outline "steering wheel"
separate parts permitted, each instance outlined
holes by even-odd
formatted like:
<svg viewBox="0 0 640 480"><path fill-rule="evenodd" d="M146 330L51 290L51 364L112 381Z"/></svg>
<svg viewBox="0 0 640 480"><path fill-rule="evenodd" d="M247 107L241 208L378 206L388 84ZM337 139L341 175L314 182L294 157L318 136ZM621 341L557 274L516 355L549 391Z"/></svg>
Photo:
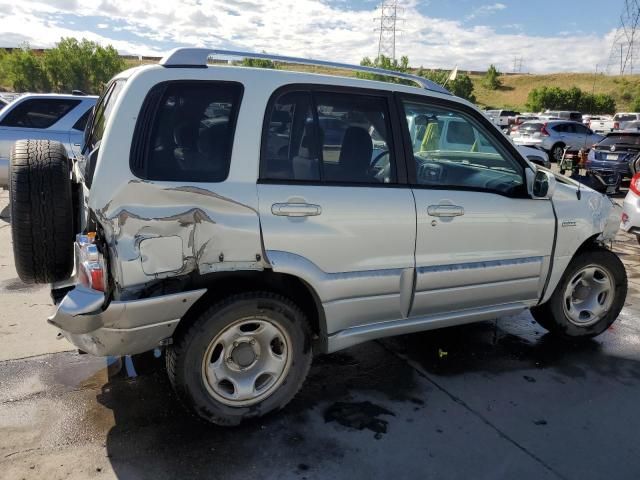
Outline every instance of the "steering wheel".
<svg viewBox="0 0 640 480"><path fill-rule="evenodd" d="M391 168L390 161L383 167L378 166L378 163L387 155L389 155L389 150L382 150L379 154L375 156L371 163L370 169L374 177L383 183L389 179Z"/></svg>

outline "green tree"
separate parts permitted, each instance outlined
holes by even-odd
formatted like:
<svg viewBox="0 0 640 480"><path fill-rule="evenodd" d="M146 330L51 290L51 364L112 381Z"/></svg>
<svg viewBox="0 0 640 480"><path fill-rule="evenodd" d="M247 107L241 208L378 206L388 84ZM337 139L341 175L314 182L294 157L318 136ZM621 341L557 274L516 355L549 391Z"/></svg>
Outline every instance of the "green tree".
<svg viewBox="0 0 640 480"><path fill-rule="evenodd" d="M103 47L96 43L85 39L79 41L74 38L62 38L55 48L47 51L44 56L44 66L53 91L66 92L77 89L90 93L99 93L107 81L117 73L123 70L125 66L124 60L120 58L116 50L111 46Z"/></svg>
<svg viewBox="0 0 640 480"><path fill-rule="evenodd" d="M576 87L572 87L568 89L564 89L557 87L542 87L531 90L528 95L527 108L533 111L542 111L547 109L556 110L575 110L587 113L614 113L616 109L616 104L615 100L611 95L603 94L593 94L587 93Z"/></svg>
<svg viewBox="0 0 640 480"><path fill-rule="evenodd" d="M483 85L490 90L496 90L502 86L502 83L499 77L501 74L493 64L491 64L484 77L483 81Z"/></svg>
<svg viewBox="0 0 640 480"><path fill-rule="evenodd" d="M383 55L381 55L373 60L368 57L363 58L359 65L363 66L372 67L392 71L407 73L409 70L409 58L406 56L402 56L400 60L392 59ZM357 72L356 75L358 78L362 78L379 81L387 81L393 83L397 83L413 85L411 81L383 75L361 72Z"/></svg>
<svg viewBox="0 0 640 480"><path fill-rule="evenodd" d="M635 112L640 112L640 97L637 97L633 102L631 105L631 109Z"/></svg>
<svg viewBox="0 0 640 480"><path fill-rule="evenodd" d="M4 54L2 60L3 74L16 92L35 91L43 91L48 89L50 84L42 63L42 58L35 55L26 43L20 49L16 49L8 54Z"/></svg>
<svg viewBox="0 0 640 480"><path fill-rule="evenodd" d="M277 69L277 65L273 61L266 59L243 58L242 65L248 67L260 68Z"/></svg>

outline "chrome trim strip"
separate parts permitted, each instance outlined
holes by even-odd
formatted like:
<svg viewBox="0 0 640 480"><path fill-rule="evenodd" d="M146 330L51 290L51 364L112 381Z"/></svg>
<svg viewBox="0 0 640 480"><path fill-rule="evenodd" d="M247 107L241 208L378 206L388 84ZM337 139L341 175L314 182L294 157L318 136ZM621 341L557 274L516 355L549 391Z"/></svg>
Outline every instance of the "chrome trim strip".
<svg viewBox="0 0 640 480"><path fill-rule="evenodd" d="M516 314L528 308L526 304L518 302L496 306L465 310L456 312L416 317L382 322L349 328L328 336L328 354L366 341L385 337L412 333L468 323L492 319L502 316Z"/></svg>
<svg viewBox="0 0 640 480"><path fill-rule="evenodd" d="M514 259L475 262L451 264L436 266L426 266L418 267L417 270L418 274L421 274L434 272L438 273L446 271L464 270L471 269L482 269L499 266L507 266L541 262L544 258L541 256L537 256L533 257L526 257Z"/></svg>
<svg viewBox="0 0 640 480"><path fill-rule="evenodd" d="M160 60L158 64L168 67L184 67L188 66L205 67L210 56L260 59L269 60L277 62L328 67L370 73L390 77L399 78L412 81L424 89L444 94L452 95L448 90L436 83L420 76L378 68L320 60L260 53L201 48L188 48L181 47L172 50Z"/></svg>

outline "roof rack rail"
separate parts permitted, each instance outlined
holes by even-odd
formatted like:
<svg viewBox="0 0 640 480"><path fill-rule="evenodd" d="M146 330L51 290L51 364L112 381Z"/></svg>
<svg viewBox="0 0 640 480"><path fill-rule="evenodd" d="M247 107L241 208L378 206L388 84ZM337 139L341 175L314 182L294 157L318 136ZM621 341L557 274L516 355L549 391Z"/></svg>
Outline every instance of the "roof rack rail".
<svg viewBox="0 0 640 480"><path fill-rule="evenodd" d="M168 67L206 67L208 58L212 56L246 58L270 60L277 62L319 66L363 72L408 80L417 84L422 88L432 91L452 95L447 89L436 83L420 76L378 68L319 60L259 53L200 48L188 48L177 48L171 51L160 60L159 64Z"/></svg>

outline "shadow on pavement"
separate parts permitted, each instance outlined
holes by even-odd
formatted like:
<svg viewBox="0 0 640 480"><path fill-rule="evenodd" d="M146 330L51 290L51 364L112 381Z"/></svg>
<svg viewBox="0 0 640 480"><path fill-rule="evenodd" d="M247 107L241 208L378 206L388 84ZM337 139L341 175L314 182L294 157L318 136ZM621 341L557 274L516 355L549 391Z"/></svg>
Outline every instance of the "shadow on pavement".
<svg viewBox="0 0 640 480"><path fill-rule="evenodd" d="M527 441L552 450L551 457L567 449L561 468L592 461L596 472L599 460L572 451L571 442L589 441L600 448L607 439L607 431L589 432L575 428L568 433L546 420L559 412L575 410L575 395L579 394L584 402L601 401L604 387L611 394L610 405L625 403L612 385L630 389L625 400L639 397L640 362L616 351L625 347L626 333L613 331L603 334L607 338L573 344L553 338L527 316L522 316L371 342L339 353L317 358L301 392L284 410L238 427L225 428L208 425L185 412L174 397L164 371L162 358L122 360L96 399L112 411L114 423L106 438L107 455L118 478L352 478L362 478L367 470L389 473L390 464L401 465L400 475L423 471L462 472L468 459L463 446L473 442L481 459L495 454L500 442L477 445L477 439L483 439L487 429L463 432L457 422L469 423L459 413L468 407L454 398L453 404L423 378L435 379L441 390L470 389L477 405L491 405L498 396L511 401L510 411L502 410L496 420L507 419ZM635 433L616 423L610 422L619 436L632 438ZM505 465L519 464L515 452L499 454ZM451 458L422 454L432 448L442 448ZM460 447L442 445L442 434L448 430L450 443L460 442ZM539 403L548 395L555 399L553 406ZM598 422L585 416L576 421ZM614 449L609 454L615 456L625 453ZM367 411L379 416L366 419ZM537 397L525 390L537 389ZM627 340L636 343L637 334ZM388 422L392 435L386 435ZM453 468L451 460L461 462Z"/></svg>
<svg viewBox="0 0 640 480"><path fill-rule="evenodd" d="M11 206L7 205L0 211L0 220L10 223L10 207Z"/></svg>

